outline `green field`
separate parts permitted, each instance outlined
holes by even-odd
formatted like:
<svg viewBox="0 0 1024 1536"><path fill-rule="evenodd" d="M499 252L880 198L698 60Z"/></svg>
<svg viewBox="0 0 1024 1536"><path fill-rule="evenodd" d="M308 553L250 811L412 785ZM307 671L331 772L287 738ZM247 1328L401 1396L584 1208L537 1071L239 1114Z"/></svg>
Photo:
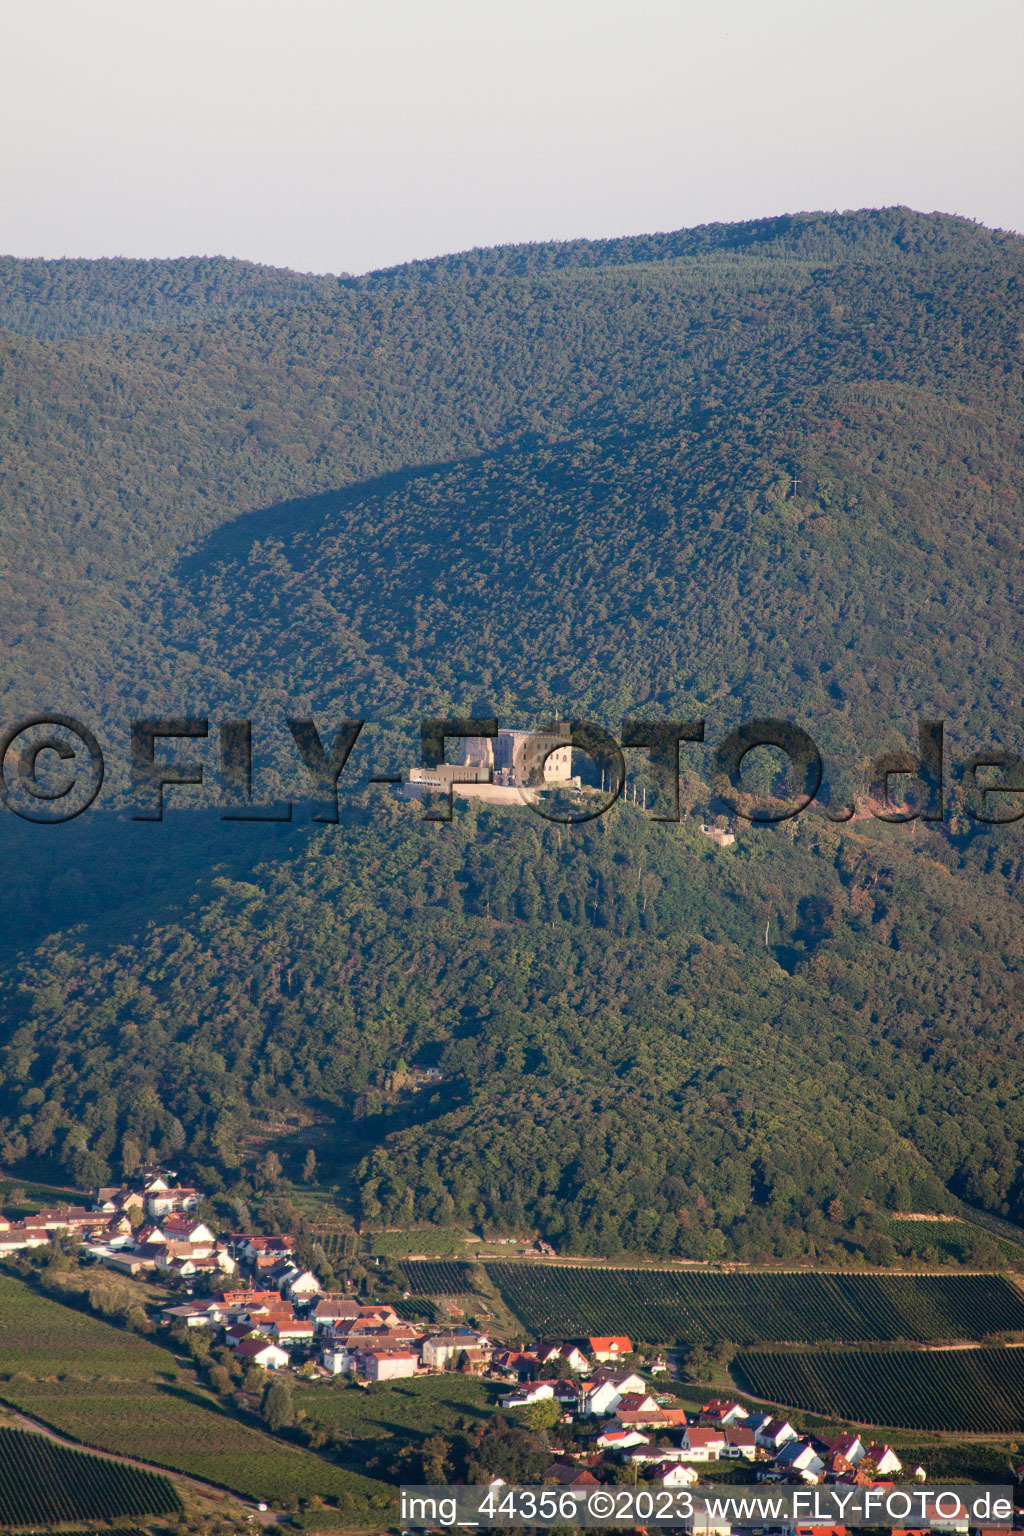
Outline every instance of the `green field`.
<svg viewBox="0 0 1024 1536"><path fill-rule="evenodd" d="M440 1256L460 1256L464 1254L467 1246L467 1230L460 1227L431 1227L431 1228L381 1232L370 1234L368 1241L369 1251L374 1255L401 1257L411 1253L422 1253Z"/></svg>
<svg viewBox="0 0 1024 1536"><path fill-rule="evenodd" d="M486 1272L524 1328L534 1336L581 1336L622 1331L637 1340L656 1343L729 1339L739 1343L900 1340L979 1339L990 1333L1024 1329L1024 1296L1002 1276L935 1276L785 1273L716 1274L648 1269L621 1269L499 1263L487 1263Z"/></svg>
<svg viewBox="0 0 1024 1536"><path fill-rule="evenodd" d="M166 1349L59 1304L8 1276L0 1276L0 1397L73 1438L100 1449L130 1455L223 1485L248 1497L278 1500L316 1496L336 1499L358 1519L365 1519L369 1506L384 1511L391 1493L382 1483L355 1474L314 1453L271 1436L229 1414Z"/></svg>
<svg viewBox="0 0 1024 1536"><path fill-rule="evenodd" d="M86 1520L113 1520L125 1516L178 1514L184 1506L168 1478L80 1451L60 1446L41 1434L17 1429L0 1428L0 1524L13 1526Z"/></svg>
<svg viewBox="0 0 1024 1536"><path fill-rule="evenodd" d="M370 1390L336 1382L296 1388L295 1403L327 1428L358 1439L380 1440L393 1437L416 1440L434 1433L449 1434L460 1421L483 1422L506 1387L450 1371L440 1375L400 1381Z"/></svg>
<svg viewBox="0 0 1024 1536"><path fill-rule="evenodd" d="M91 1376L111 1374L121 1378L146 1379L160 1373L177 1373L177 1362L169 1352L139 1336L114 1327L36 1291L23 1282L0 1273L0 1377L20 1372L40 1378L73 1370Z"/></svg>
<svg viewBox="0 0 1024 1536"><path fill-rule="evenodd" d="M757 1397L827 1416L900 1428L981 1433L1014 1434L1024 1431L1024 1352L1018 1349L998 1349L811 1352L749 1352L738 1356L732 1369L741 1388Z"/></svg>

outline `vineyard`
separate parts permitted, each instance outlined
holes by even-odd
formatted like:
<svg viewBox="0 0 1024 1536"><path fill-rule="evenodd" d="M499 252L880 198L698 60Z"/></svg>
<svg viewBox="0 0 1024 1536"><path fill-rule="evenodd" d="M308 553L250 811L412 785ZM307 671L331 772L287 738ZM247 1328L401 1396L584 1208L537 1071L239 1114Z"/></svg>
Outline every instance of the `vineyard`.
<svg viewBox="0 0 1024 1536"><path fill-rule="evenodd" d="M196 1389L99 1378L92 1381L37 1382L18 1379L0 1382L0 1394L30 1414L71 1437L115 1453L136 1457L223 1485L243 1495L261 1499L320 1496L362 1506L388 1491L382 1484L338 1466L320 1456L240 1422L206 1394Z"/></svg>
<svg viewBox="0 0 1024 1536"><path fill-rule="evenodd" d="M542 1336L582 1336L619 1331L646 1342L733 1340L737 1343L977 1339L994 1332L1024 1330L1024 1296L1003 1277L768 1273L714 1274L676 1271L487 1263L486 1272L527 1332Z"/></svg>
<svg viewBox="0 0 1024 1536"><path fill-rule="evenodd" d="M752 1352L739 1355L733 1366L739 1384L753 1395L809 1412L898 1428L1008 1434L1024 1432L1024 1352L1017 1349L989 1349L867 1352L859 1351L808 1353Z"/></svg>
<svg viewBox="0 0 1024 1536"><path fill-rule="evenodd" d="M387 1231L371 1234L368 1240L370 1253L399 1258L409 1254L429 1254L441 1257L459 1257L466 1251L468 1233L464 1227L431 1227L396 1231Z"/></svg>
<svg viewBox="0 0 1024 1536"><path fill-rule="evenodd" d="M79 1520L111 1520L121 1516L160 1515L182 1512L182 1504L169 1478L58 1445L41 1434L21 1430L0 1428L0 1525L26 1526L35 1522L53 1524Z"/></svg>
<svg viewBox="0 0 1024 1536"><path fill-rule="evenodd" d="M405 1260L401 1268L407 1278L409 1291L414 1295L425 1296L459 1296L471 1290L470 1276L472 1268L468 1264L448 1261Z"/></svg>
<svg viewBox="0 0 1024 1536"><path fill-rule="evenodd" d="M247 1496L263 1499L321 1496L335 1501L364 1524L367 1510L387 1505L388 1486L242 1421L195 1381L167 1349L69 1307L7 1275L0 1275L0 1398L69 1436L100 1451L131 1456L214 1482Z"/></svg>
<svg viewBox="0 0 1024 1536"><path fill-rule="evenodd" d="M915 1256L933 1262L968 1263L980 1244L997 1255L1000 1263L1019 1269L1024 1267L1024 1247L963 1221L932 1221L892 1218L888 1224L894 1240L910 1249Z"/></svg>

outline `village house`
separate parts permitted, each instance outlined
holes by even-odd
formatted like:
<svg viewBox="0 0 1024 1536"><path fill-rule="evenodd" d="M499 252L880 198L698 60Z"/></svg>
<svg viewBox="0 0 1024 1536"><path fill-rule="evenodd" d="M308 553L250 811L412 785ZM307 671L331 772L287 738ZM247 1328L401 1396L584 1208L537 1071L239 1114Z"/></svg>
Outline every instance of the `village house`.
<svg viewBox="0 0 1024 1536"><path fill-rule="evenodd" d="M627 1336L599 1336L588 1338L585 1342L590 1356L599 1363L616 1362L623 1356L631 1354L633 1350L632 1344Z"/></svg>
<svg viewBox="0 0 1024 1536"><path fill-rule="evenodd" d="M646 1446L650 1444L649 1437L637 1430L605 1429L596 1438L594 1442L596 1446L603 1449L621 1452L625 1452L641 1446Z"/></svg>
<svg viewBox="0 0 1024 1536"><path fill-rule="evenodd" d="M746 1427L754 1429L756 1444L772 1452L777 1452L790 1440L797 1439L797 1432L789 1422L765 1415L757 1427L749 1421Z"/></svg>
<svg viewBox="0 0 1024 1536"><path fill-rule="evenodd" d="M890 1445L873 1443L867 1447L864 1459L873 1463L877 1472L881 1476L896 1474L902 1471L902 1464Z"/></svg>
<svg viewBox="0 0 1024 1536"><path fill-rule="evenodd" d="M748 1411L734 1400L714 1398L702 1406L698 1422L703 1425L711 1425L722 1428L730 1425L744 1423L749 1417Z"/></svg>
<svg viewBox="0 0 1024 1536"><path fill-rule="evenodd" d="M590 1488L599 1486L599 1480L588 1470L567 1462L555 1461L545 1474L545 1481L552 1481L565 1488Z"/></svg>
<svg viewBox="0 0 1024 1536"><path fill-rule="evenodd" d="M865 1455L865 1447L860 1438L855 1434L853 1435L843 1435L832 1441L830 1445L830 1451L842 1457L852 1466L856 1466Z"/></svg>
<svg viewBox="0 0 1024 1536"><path fill-rule="evenodd" d="M682 1435L680 1444L686 1460L693 1462L706 1462L717 1459L726 1446L726 1431L706 1426L692 1426L688 1425Z"/></svg>
<svg viewBox="0 0 1024 1536"><path fill-rule="evenodd" d="M757 1456L757 1448L754 1433L742 1425L737 1426L728 1426L725 1430L725 1444L719 1453L720 1459L745 1459L753 1462Z"/></svg>
<svg viewBox="0 0 1024 1536"><path fill-rule="evenodd" d="M525 1383L506 1396L500 1399L500 1403L503 1408L518 1408L528 1406L541 1401L553 1399L555 1395L555 1383L548 1381Z"/></svg>
<svg viewBox="0 0 1024 1536"><path fill-rule="evenodd" d="M287 1351L271 1341L258 1337L242 1339L236 1347L236 1355L240 1360L258 1365L269 1370L284 1369L291 1361Z"/></svg>
<svg viewBox="0 0 1024 1536"><path fill-rule="evenodd" d="M325 1294L318 1298L310 1315L318 1329L343 1320L353 1320L359 1316L360 1308L354 1300L333 1294Z"/></svg>
<svg viewBox="0 0 1024 1536"><path fill-rule="evenodd" d="M635 1372L618 1373L603 1372L581 1384L583 1412L591 1417L616 1412L624 1396L631 1393L646 1393L646 1384L642 1376Z"/></svg>
<svg viewBox="0 0 1024 1536"><path fill-rule="evenodd" d="M616 1412L642 1413L647 1412L658 1412L659 1405L654 1397L646 1392L626 1392L620 1399L615 1408Z"/></svg>
<svg viewBox="0 0 1024 1536"><path fill-rule="evenodd" d="M312 1345L314 1337L314 1324L310 1321L291 1319L275 1319L267 1325L267 1330L275 1341L283 1345Z"/></svg>
<svg viewBox="0 0 1024 1536"><path fill-rule="evenodd" d="M808 1439L792 1438L782 1446L775 1458L775 1467L784 1472L798 1473L804 1481L817 1481L824 1471L824 1460L817 1453L812 1443Z"/></svg>
<svg viewBox="0 0 1024 1536"><path fill-rule="evenodd" d="M632 1412L622 1409L615 1410L615 1421L621 1427L631 1427L645 1429L684 1427L688 1424L688 1416L686 1410L682 1408L659 1407L655 1410L646 1410L638 1412Z"/></svg>
<svg viewBox="0 0 1024 1536"><path fill-rule="evenodd" d="M533 1352L538 1363L544 1366L556 1366L563 1360L570 1370L580 1374L589 1369L589 1360L575 1344L568 1342L541 1341L534 1346Z"/></svg>
<svg viewBox="0 0 1024 1536"><path fill-rule="evenodd" d="M294 1268L294 1272L286 1277L283 1283L282 1290L292 1299L298 1301L305 1301L321 1293L322 1287L316 1276L311 1270Z"/></svg>
<svg viewBox="0 0 1024 1536"><path fill-rule="evenodd" d="M162 1179L156 1179L145 1190L145 1209L151 1219L157 1219L177 1212L191 1212L197 1209L202 1202L203 1196L201 1191L191 1187L168 1188Z"/></svg>
<svg viewBox="0 0 1024 1536"><path fill-rule="evenodd" d="M9 1222L4 1230L0 1232L0 1255L13 1253L24 1249L47 1245L52 1241L52 1233L44 1227L36 1225L27 1220L23 1222Z"/></svg>
<svg viewBox="0 0 1024 1536"><path fill-rule="evenodd" d="M134 1218L134 1225L141 1221L145 1208L144 1196L140 1191L126 1185L100 1187L94 1192L93 1207L99 1213L110 1215L124 1214Z"/></svg>
<svg viewBox="0 0 1024 1536"><path fill-rule="evenodd" d="M294 1239L291 1234L275 1235L256 1234L252 1235L233 1234L232 1241L236 1256L249 1266L254 1266L260 1260L269 1260L274 1264L283 1258L290 1257L294 1249Z"/></svg>
<svg viewBox="0 0 1024 1536"><path fill-rule="evenodd" d="M422 1359L425 1367L436 1370L443 1370L457 1363L464 1353L471 1364L482 1363L491 1357L491 1342L486 1336L469 1330L430 1336L422 1340Z"/></svg>
<svg viewBox="0 0 1024 1536"><path fill-rule="evenodd" d="M359 1352L357 1359L357 1371L369 1381L380 1381L415 1376L419 1363L419 1359L415 1351L409 1350Z"/></svg>
<svg viewBox="0 0 1024 1536"><path fill-rule="evenodd" d="M688 1466L679 1461L664 1459L645 1471L644 1477L646 1482L655 1483L667 1488L691 1486L697 1482L698 1474L692 1466Z"/></svg>
<svg viewBox="0 0 1024 1536"><path fill-rule="evenodd" d="M186 1242L191 1244L195 1254L199 1257L199 1250L206 1248L211 1252L216 1245L215 1235L206 1223L188 1214L173 1213L162 1218L161 1229L168 1242Z"/></svg>
<svg viewBox="0 0 1024 1536"><path fill-rule="evenodd" d="M507 1375L514 1375L522 1379L527 1378L539 1364L538 1357L529 1350L521 1349L494 1350L491 1361L492 1371Z"/></svg>

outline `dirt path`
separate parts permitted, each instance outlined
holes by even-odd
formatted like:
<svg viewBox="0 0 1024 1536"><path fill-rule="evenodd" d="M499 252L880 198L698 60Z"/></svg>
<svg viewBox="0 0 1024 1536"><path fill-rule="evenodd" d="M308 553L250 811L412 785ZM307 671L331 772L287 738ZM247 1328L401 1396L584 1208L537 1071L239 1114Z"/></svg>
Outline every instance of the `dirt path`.
<svg viewBox="0 0 1024 1536"><path fill-rule="evenodd" d="M148 1472L169 1478L186 1486L194 1493L221 1503L234 1500L263 1524L277 1523L280 1517L278 1513L270 1510L262 1511L250 1500L187 1474L146 1462L138 1458L110 1451L101 1451L91 1446L86 1446L40 1422L20 1410L4 1406L2 1411L6 1420L16 1427L37 1433L64 1447L135 1467Z"/></svg>

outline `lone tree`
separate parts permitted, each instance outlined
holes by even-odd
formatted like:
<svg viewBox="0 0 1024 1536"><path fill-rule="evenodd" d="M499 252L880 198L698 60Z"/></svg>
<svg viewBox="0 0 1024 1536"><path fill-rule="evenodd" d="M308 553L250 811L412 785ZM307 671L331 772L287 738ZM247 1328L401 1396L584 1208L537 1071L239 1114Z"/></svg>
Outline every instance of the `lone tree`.
<svg viewBox="0 0 1024 1536"><path fill-rule="evenodd" d="M295 1421L295 1413L291 1393L291 1384L288 1378L281 1377L274 1380L268 1385L262 1407L263 1417L269 1428L275 1432L283 1428L292 1426Z"/></svg>
<svg viewBox="0 0 1024 1536"><path fill-rule="evenodd" d="M311 1184L315 1181L316 1167L316 1156L313 1149L309 1148L306 1153L303 1168L303 1179L307 1184Z"/></svg>

